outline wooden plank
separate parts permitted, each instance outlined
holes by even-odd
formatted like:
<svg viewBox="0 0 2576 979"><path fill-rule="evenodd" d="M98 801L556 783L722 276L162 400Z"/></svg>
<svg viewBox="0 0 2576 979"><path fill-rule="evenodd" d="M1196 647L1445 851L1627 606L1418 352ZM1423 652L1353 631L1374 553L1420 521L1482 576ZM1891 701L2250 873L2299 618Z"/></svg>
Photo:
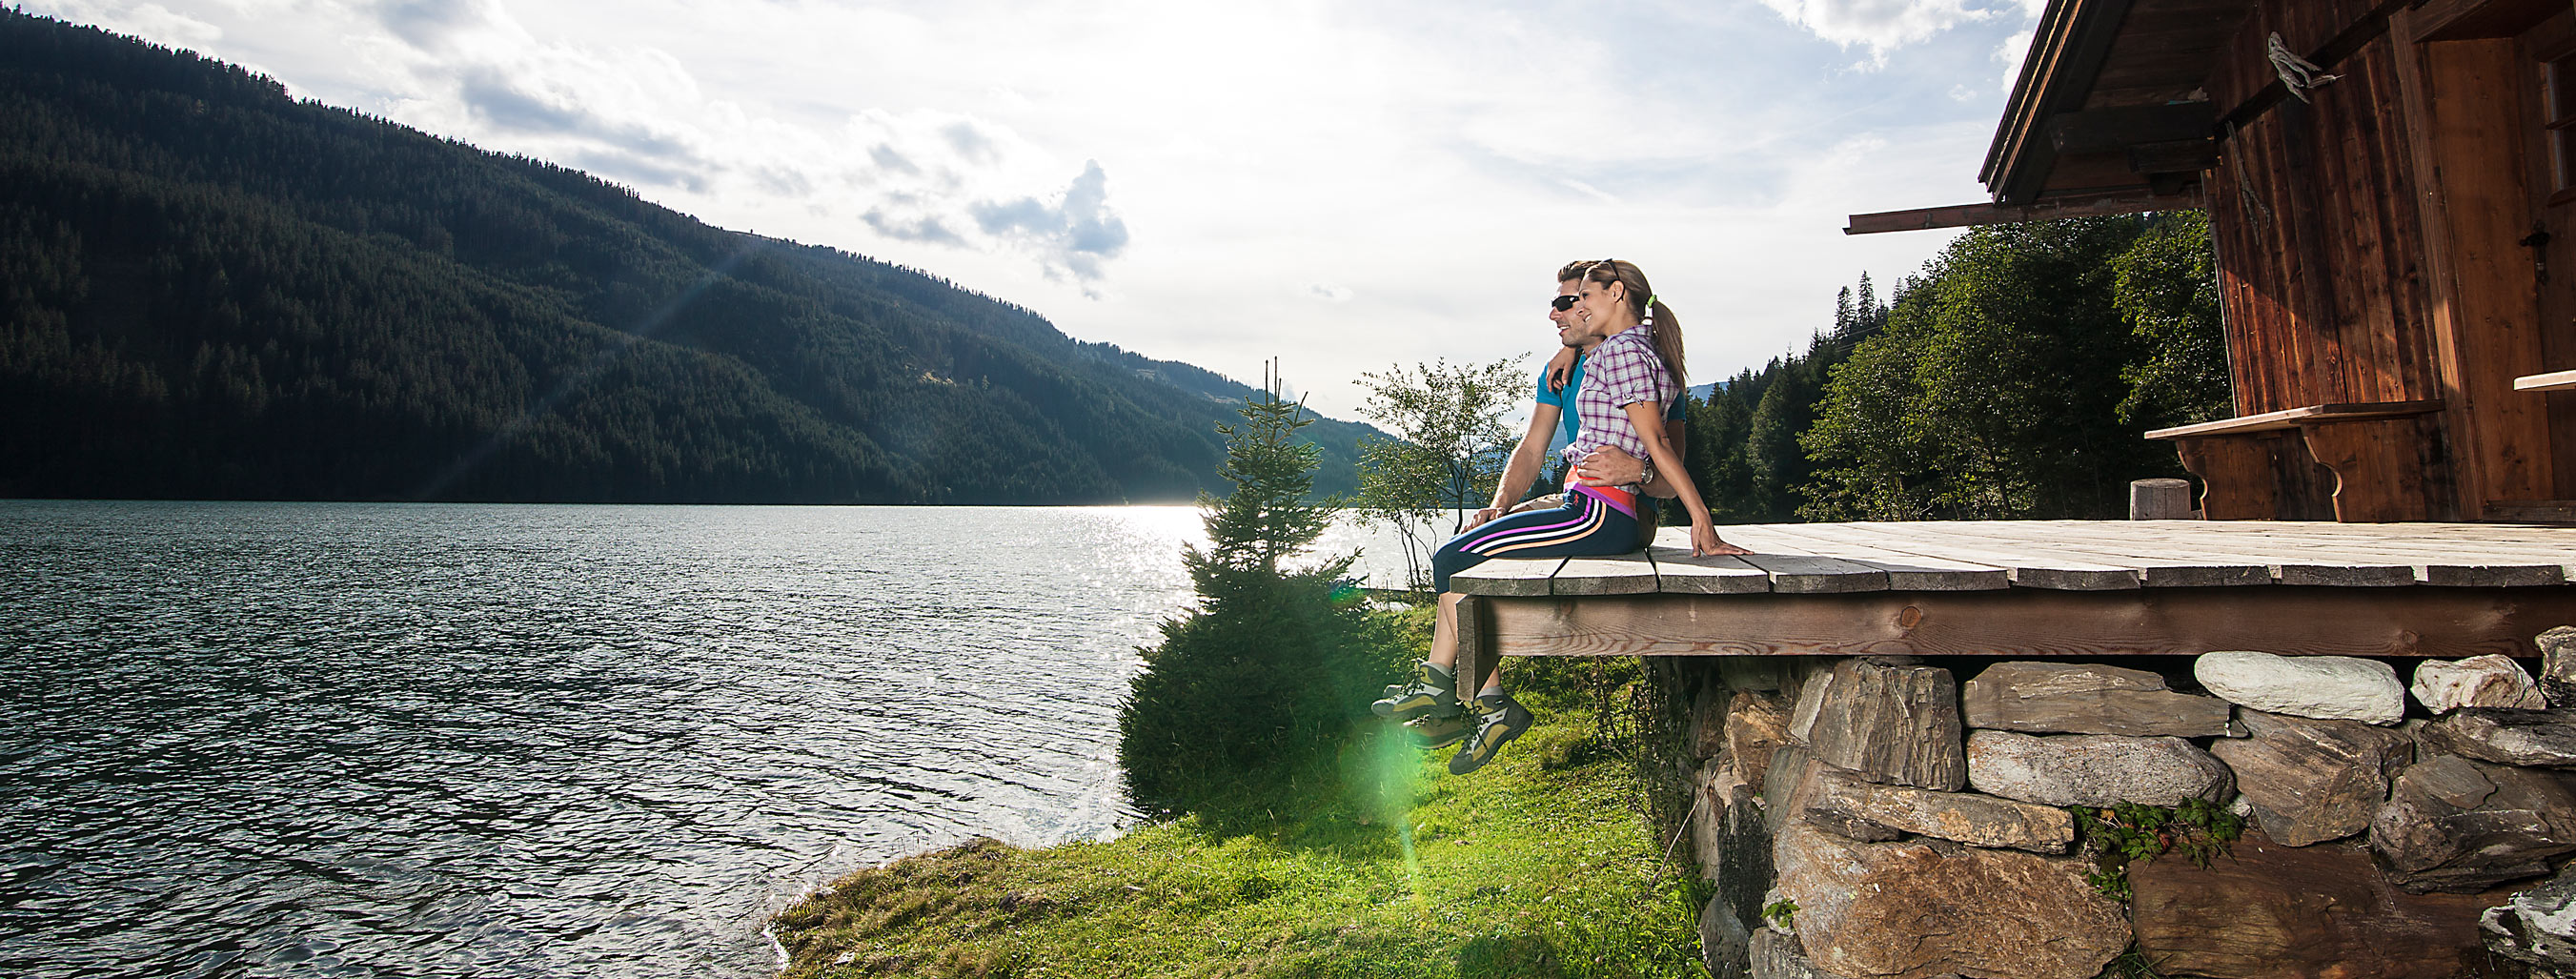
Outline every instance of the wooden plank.
<svg viewBox="0 0 2576 979"><path fill-rule="evenodd" d="M2576 589L2469 589L2418 587L2364 590L2276 587L2260 589L2172 589L2117 592L1882 592L1834 595L1626 596L1491 599L1497 653L1507 656L1782 655L1964 655L2029 657L2190 655L2219 650L2251 649L2289 655L2428 656L2448 659L2490 653L2532 657L2531 638L2549 627L2576 621Z"/></svg>
<svg viewBox="0 0 2576 979"><path fill-rule="evenodd" d="M2462 515L2475 520L2488 500L2547 498L2554 490L2544 401L2512 393L2510 378L2537 373L2542 366L2536 318L2538 287L2530 253L2518 243L2529 227L2528 188L2523 185L2520 154L2501 149L2518 145L2523 118L2521 67L2511 40L2478 40L2416 45L2399 66L2407 78L2415 164L2424 178L2423 208L2428 228L2439 222L2447 238L2427 241L2427 273L2432 285L2435 336L2442 353L2443 376Z"/></svg>
<svg viewBox="0 0 2576 979"><path fill-rule="evenodd" d="M2142 437L2153 440L2175 439L2217 435L2240 435L2345 422L2408 416L2442 411L2444 403L2438 399L2416 401L2319 404L2212 422L2148 431Z"/></svg>
<svg viewBox="0 0 2576 979"><path fill-rule="evenodd" d="M1884 591L1890 586L1886 572L1869 564L1811 554L1802 539L1782 533L1773 525L1730 526L1722 533L1728 542L1755 552L1738 556L1740 560L1769 574L1773 592L1806 594ZM1670 528L1665 532L1676 536L1659 535L1659 543L1682 544L1687 541L1685 528Z"/></svg>
<svg viewBox="0 0 2576 979"><path fill-rule="evenodd" d="M2177 103L2097 109L2057 114L2048 121L2047 127L2052 147L2059 153L2118 151L2139 144L2204 139L2212 134L2216 118L2214 107L2208 102Z"/></svg>
<svg viewBox="0 0 2576 979"><path fill-rule="evenodd" d="M1658 589L1656 569L1643 551L1630 554L1599 557L1568 557L1550 579L1551 593L1557 595L1599 595L1652 593Z"/></svg>
<svg viewBox="0 0 2576 979"><path fill-rule="evenodd" d="M2071 538L2083 539L2110 553L2130 553L2122 548L2153 548L2149 553L2170 557L2202 559L2220 563L2252 563L2262 566L2273 583L2305 586L2388 587L2416 584L2414 569L2406 563L2377 558L2339 556L2308 549L2233 546L2210 537L2206 521L2180 520L2145 524L2132 533L2114 533L2104 528L2102 522L2076 522L2064 532ZM2146 532L2158 535L2153 543L2120 539L2139 537Z"/></svg>
<svg viewBox="0 0 2576 979"><path fill-rule="evenodd" d="M1884 571L1891 590L1996 590L2011 587L2009 569L1940 557L1907 553L1853 538L1849 531L1835 524L1795 524L1791 525L1766 525L1766 528L1798 541L1800 547L1809 553L1861 563Z"/></svg>
<svg viewBox="0 0 2576 979"><path fill-rule="evenodd" d="M2270 585L2274 578L2267 564L2235 556L2209 557L2171 554L2149 543L2131 538L2088 540L2070 532L2068 527L2082 522L2020 521L1996 521L1949 524L1931 529L1932 534L1953 536L1961 539L2004 542L2068 560L2086 561L2135 571L2143 587L2217 587Z"/></svg>
<svg viewBox="0 0 2576 979"><path fill-rule="evenodd" d="M1457 658L1452 667L1454 676L1466 678L1460 685L1464 690L1480 690L1489 674L1498 668L1501 657L1497 649L1497 633L1493 614L1492 599L1475 595L1462 595L1456 610L1457 642Z"/></svg>
<svg viewBox="0 0 2576 979"><path fill-rule="evenodd" d="M2546 523L2576 523L2576 500L2537 500L2533 501L2491 501L2486 510L2488 520Z"/></svg>
<svg viewBox="0 0 2576 979"><path fill-rule="evenodd" d="M2207 520L2272 519L2279 511L2279 497L2272 448L2258 440L2218 437L2176 439L2177 452L2185 469L2202 480L2201 508Z"/></svg>
<svg viewBox="0 0 2576 979"><path fill-rule="evenodd" d="M2385 560L2409 562L2419 583L2459 587L2533 587L2565 584L2576 567L2576 552L2541 544L2526 545L2508 541L2461 538L2442 540L2410 535L2368 535L2351 531L2373 525L2281 524L2279 530L2227 532L2260 535L2271 540L2273 546L2330 548L2344 554L2363 553Z"/></svg>
<svg viewBox="0 0 2576 979"><path fill-rule="evenodd" d="M2122 590L2142 587L2138 570L2108 563L2047 553L2044 549L2003 541L1987 541L1940 531L1928 523L1863 523L1842 525L1858 532L1851 539L1896 551L2005 568L2015 585L2027 588L2066 590Z"/></svg>
<svg viewBox="0 0 2576 979"><path fill-rule="evenodd" d="M1545 596L1552 593L1551 579L1565 558L1518 559L1497 558L1451 576L1451 590L1462 594L1498 596Z"/></svg>
<svg viewBox="0 0 2576 979"><path fill-rule="evenodd" d="M2517 391L2543 391L2576 390L2576 370L2566 370L2518 377L2513 380L2513 389Z"/></svg>
<svg viewBox="0 0 2576 979"><path fill-rule="evenodd" d="M2118 537L2138 535L2111 533L2102 522L2067 522L2077 525L2063 531L2071 537L2101 542L2099 546L2120 554L2120 547L2152 547L2163 556L2200 558L2223 562L2249 562L2261 565L2274 583L2293 586L2392 587L2417 584L2413 566L2381 557L2342 556L2312 548L2250 546L2242 540L2232 543L2212 537L2208 521L2183 520L2147 524L2137 529L2142 532L2162 532L2154 544L2121 542Z"/></svg>
<svg viewBox="0 0 2576 979"><path fill-rule="evenodd" d="M1658 544L1648 551L1658 577L1658 591L1673 594L1728 594L1767 593L1770 589L1770 575L1733 556L1693 557L1687 547L1675 547Z"/></svg>
<svg viewBox="0 0 2576 979"><path fill-rule="evenodd" d="M1850 215L1843 233L1853 235L1954 228L2071 218L2196 209L2206 205L2197 186L2175 194L2159 194L2145 188L2106 194L2079 195L2073 194L2045 198L2029 206L1978 203Z"/></svg>
<svg viewBox="0 0 2576 979"><path fill-rule="evenodd" d="M2392 419L2371 423L2306 427L2303 437L2312 457L2335 472L2338 482L2332 498L2336 520L2349 523L2419 521L2430 517L2425 484L2426 469L2420 457L2417 428L2411 419Z"/></svg>
<svg viewBox="0 0 2576 979"><path fill-rule="evenodd" d="M2426 42L2481 39L2509 38L2553 15L2568 10L2566 0L2425 0L2419 8L2418 20L2412 27L2415 39Z"/></svg>

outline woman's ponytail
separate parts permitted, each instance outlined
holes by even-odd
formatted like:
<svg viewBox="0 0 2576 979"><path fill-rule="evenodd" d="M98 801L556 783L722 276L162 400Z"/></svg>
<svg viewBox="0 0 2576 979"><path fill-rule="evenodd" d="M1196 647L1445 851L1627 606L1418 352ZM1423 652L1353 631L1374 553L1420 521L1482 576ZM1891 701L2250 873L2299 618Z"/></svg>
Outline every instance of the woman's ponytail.
<svg viewBox="0 0 2576 979"><path fill-rule="evenodd" d="M1677 390L1676 400L1688 391L1687 376L1684 361L1684 349L1682 332L1670 308L1659 300L1651 297L1644 319L1651 329L1650 338L1674 382Z"/></svg>

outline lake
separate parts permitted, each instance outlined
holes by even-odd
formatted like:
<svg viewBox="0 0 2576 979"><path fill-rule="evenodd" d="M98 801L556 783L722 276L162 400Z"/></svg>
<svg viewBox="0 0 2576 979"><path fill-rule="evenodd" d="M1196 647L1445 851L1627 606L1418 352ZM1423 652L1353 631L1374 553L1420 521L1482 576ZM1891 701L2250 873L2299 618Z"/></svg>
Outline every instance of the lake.
<svg viewBox="0 0 2576 979"><path fill-rule="evenodd" d="M48 976L767 976L778 963L764 920L799 895L850 870L979 835L1034 845L1111 835L1134 820L1115 763L1115 716L1143 644L1191 598L1179 547L1202 536L1192 507L978 508L0 502L0 974ZM1327 550L1365 549L1378 579L1401 570L1399 550L1347 525L1326 539Z"/></svg>

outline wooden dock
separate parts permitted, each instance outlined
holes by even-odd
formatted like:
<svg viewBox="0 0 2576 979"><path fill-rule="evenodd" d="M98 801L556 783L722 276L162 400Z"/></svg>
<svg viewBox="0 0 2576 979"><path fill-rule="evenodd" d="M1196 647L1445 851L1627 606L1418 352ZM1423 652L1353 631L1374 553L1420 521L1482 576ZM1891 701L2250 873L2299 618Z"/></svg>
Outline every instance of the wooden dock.
<svg viewBox="0 0 2576 979"><path fill-rule="evenodd" d="M1683 528L1666 528L1649 550L1615 557L1492 561L1452 578L1462 604L1462 653L1485 665L1513 655L1948 655L2027 656L2178 655L2244 648L2286 654L2459 657L2497 652L2529 657L2536 633L2576 619L2576 526L2414 523L2392 524L2180 520L2176 521L2016 521L1807 524L1721 527L1723 538L1756 553L1738 557L1691 558Z"/></svg>

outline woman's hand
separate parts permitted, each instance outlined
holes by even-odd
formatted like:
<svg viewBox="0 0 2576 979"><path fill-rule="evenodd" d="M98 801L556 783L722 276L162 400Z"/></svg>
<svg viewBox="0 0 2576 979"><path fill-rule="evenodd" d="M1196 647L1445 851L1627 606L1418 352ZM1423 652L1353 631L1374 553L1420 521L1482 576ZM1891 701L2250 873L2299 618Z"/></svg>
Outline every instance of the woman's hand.
<svg viewBox="0 0 2576 979"><path fill-rule="evenodd" d="M1726 543L1717 534L1712 523L1706 517L1694 520L1691 530L1692 552L1694 556L1738 555L1752 553L1747 549Z"/></svg>
<svg viewBox="0 0 2576 979"><path fill-rule="evenodd" d="M1475 512L1467 522L1466 528L1471 530L1500 517L1506 511L1496 507L1486 507Z"/></svg>

